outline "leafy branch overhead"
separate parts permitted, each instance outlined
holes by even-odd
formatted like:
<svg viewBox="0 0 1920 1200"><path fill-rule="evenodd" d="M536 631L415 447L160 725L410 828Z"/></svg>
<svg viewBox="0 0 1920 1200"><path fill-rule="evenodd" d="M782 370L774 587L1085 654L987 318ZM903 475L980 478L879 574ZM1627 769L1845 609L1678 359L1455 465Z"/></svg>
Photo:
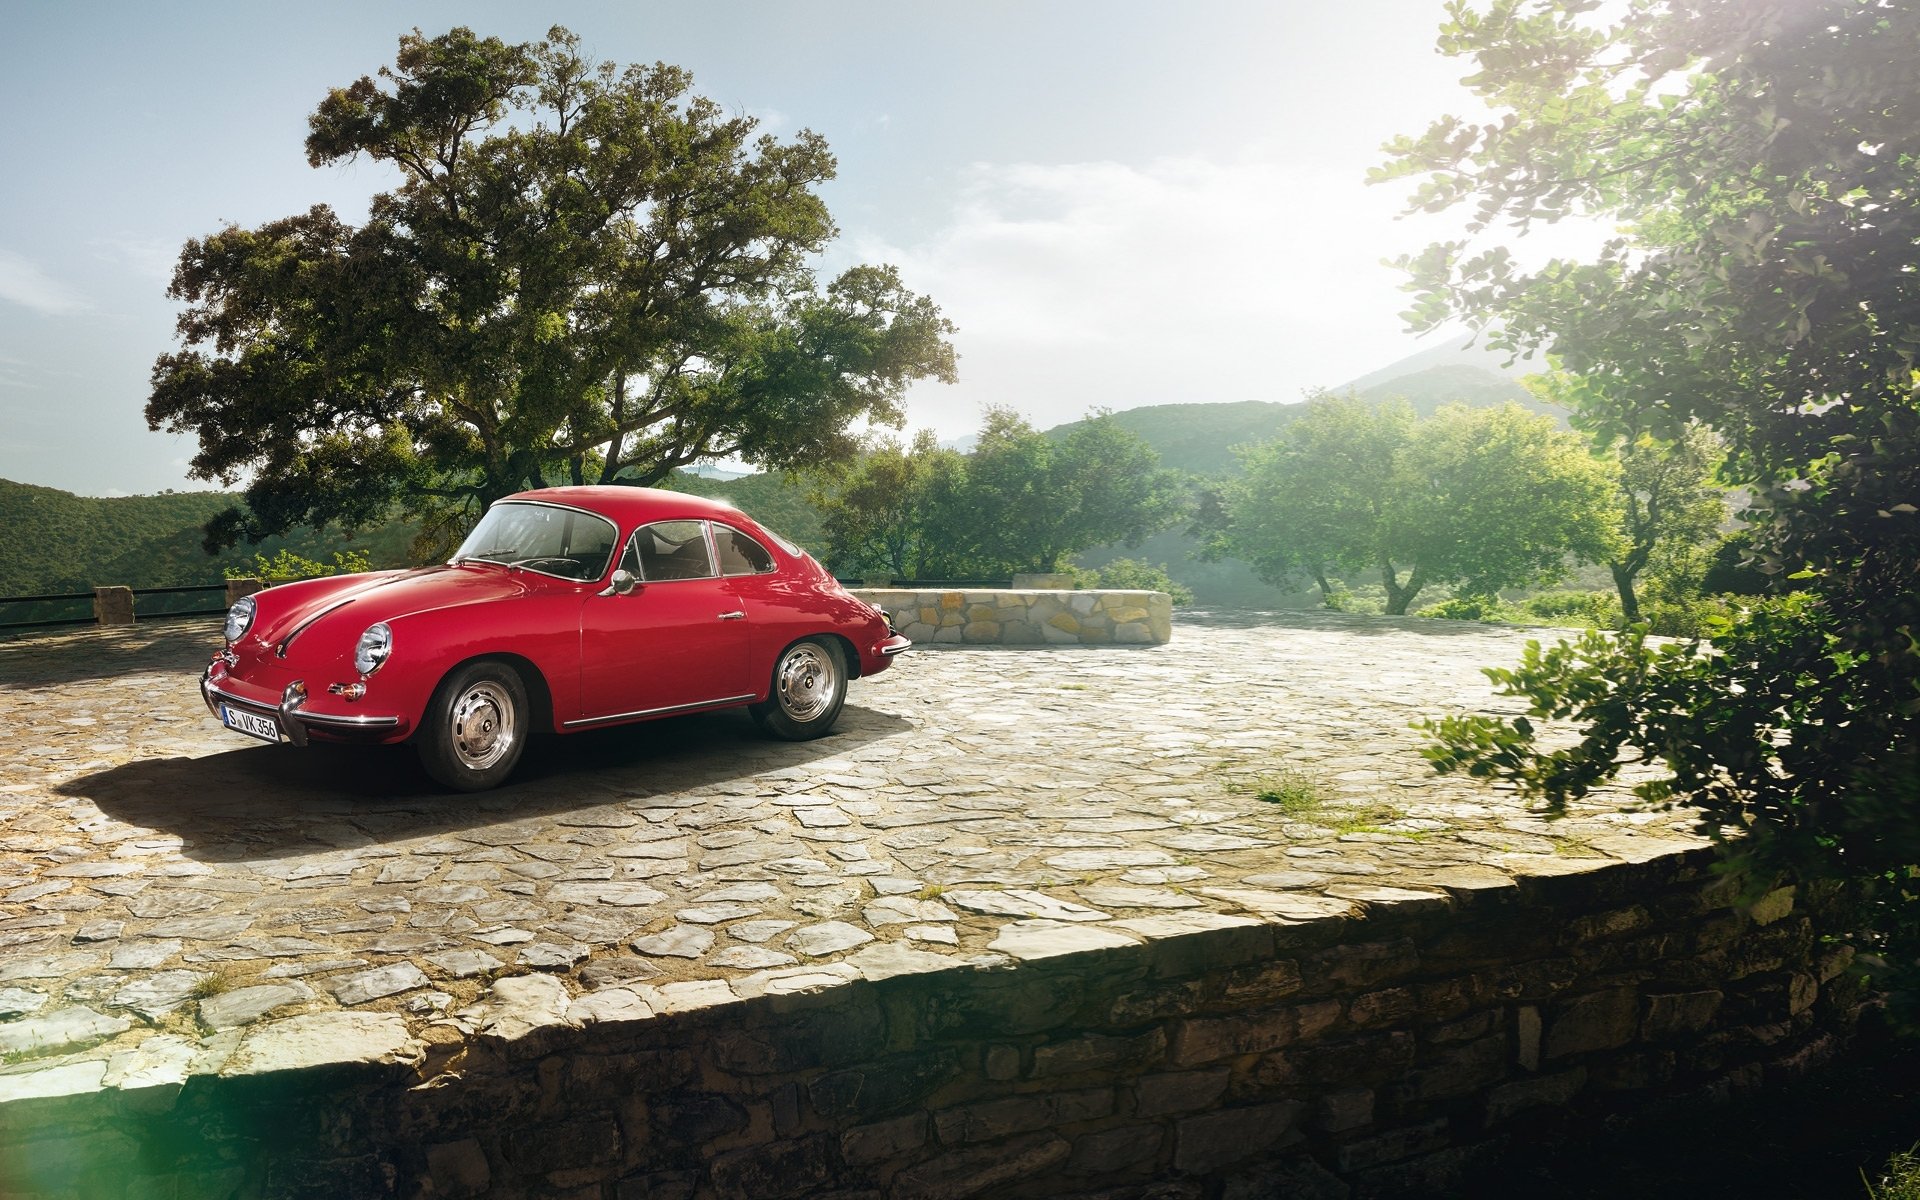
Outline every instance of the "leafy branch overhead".
<svg viewBox="0 0 1920 1200"><path fill-rule="evenodd" d="M458 527L488 502L523 488L581 482L655 483L703 457L738 456L772 470L807 465L852 451L849 427L859 420L898 425L902 391L917 378L954 379L953 329L929 298L912 293L890 266L855 266L821 286L808 265L837 232L817 189L835 173L825 141L806 131L783 143L692 92L689 73L666 64L620 68L583 57L576 36L557 26L542 42L513 45L460 28L439 37L403 36L394 65L330 93L311 116L307 153L316 168L367 158L396 172L398 185L373 197L365 223L348 224L325 205L250 229L232 225L185 245L173 279L182 348L157 360L147 415L151 427L199 435L193 474L230 483L245 477L250 514L234 509L209 527L218 544L329 520L366 525L397 506Z"/></svg>
<svg viewBox="0 0 1920 1200"><path fill-rule="evenodd" d="M1633 639L1541 654L1496 681L1540 715L1568 715L1587 729L1579 745L1547 753L1528 724L1465 716L1439 726L1441 765L1508 778L1561 800L1613 774L1622 749L1662 767L1653 788L1698 804L1708 827L1737 831L1747 864L1858 884L1876 949L1920 975L1920 394L1920 203L1920 8L1901 0L1633 0L1603 9L1585 0L1500 0L1481 10L1453 4L1441 48L1479 64L1467 83L1494 112L1484 125L1448 118L1394 145L1381 178L1419 178L1414 208L1470 207L1466 237L1407 260L1418 327L1466 316L1503 347L1546 350L1564 371L1580 422L1604 440L1684 439L1695 422L1727 443L1724 480L1750 493L1748 540L1761 568L1801 593L1761 600L1713 633L1711 654L1652 653ZM1605 217L1622 232L1592 261L1522 269L1487 233L1575 214Z"/></svg>

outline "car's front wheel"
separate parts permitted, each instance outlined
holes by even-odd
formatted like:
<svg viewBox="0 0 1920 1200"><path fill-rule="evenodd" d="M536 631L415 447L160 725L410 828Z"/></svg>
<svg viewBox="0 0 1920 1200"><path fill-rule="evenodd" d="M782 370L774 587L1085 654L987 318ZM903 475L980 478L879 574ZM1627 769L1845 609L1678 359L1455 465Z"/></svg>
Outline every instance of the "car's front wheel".
<svg viewBox="0 0 1920 1200"><path fill-rule="evenodd" d="M833 640L809 638L786 648L774 666L769 700L751 707L750 712L764 731L787 740L811 740L829 733L845 701L848 675L842 653Z"/></svg>
<svg viewBox="0 0 1920 1200"><path fill-rule="evenodd" d="M431 700L417 739L418 753L428 774L447 787L462 791L480 791L496 787L510 775L523 751L528 732L530 707L524 683L514 669L499 662L477 662L457 670L442 681Z"/></svg>

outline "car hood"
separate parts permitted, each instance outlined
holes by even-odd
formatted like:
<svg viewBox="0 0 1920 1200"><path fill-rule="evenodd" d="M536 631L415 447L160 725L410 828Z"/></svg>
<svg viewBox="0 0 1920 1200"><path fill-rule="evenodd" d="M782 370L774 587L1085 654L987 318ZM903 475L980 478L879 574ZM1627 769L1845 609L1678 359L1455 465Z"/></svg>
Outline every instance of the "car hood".
<svg viewBox="0 0 1920 1200"><path fill-rule="evenodd" d="M256 595L259 616L249 637L276 649L289 648L319 628L350 624L355 634L378 621L390 621L423 611L512 598L526 594L543 577L490 565L469 564L460 566L438 565L405 571L362 574L276 588Z"/></svg>

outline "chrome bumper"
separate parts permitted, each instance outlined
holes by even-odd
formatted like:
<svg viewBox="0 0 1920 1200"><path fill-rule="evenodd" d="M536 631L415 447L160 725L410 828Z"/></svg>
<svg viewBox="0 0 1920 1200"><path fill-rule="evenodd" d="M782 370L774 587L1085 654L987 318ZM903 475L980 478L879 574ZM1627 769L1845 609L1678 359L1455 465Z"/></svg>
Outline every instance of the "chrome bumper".
<svg viewBox="0 0 1920 1200"><path fill-rule="evenodd" d="M203 701L218 719L220 703L257 714L275 718L288 742L301 748L309 744L309 726L347 731L367 731L396 727L401 723L398 716L343 716L305 712L302 707L306 698L303 682L298 681L287 688L278 706L269 705L223 690L212 681L212 664L203 673L200 684Z"/></svg>

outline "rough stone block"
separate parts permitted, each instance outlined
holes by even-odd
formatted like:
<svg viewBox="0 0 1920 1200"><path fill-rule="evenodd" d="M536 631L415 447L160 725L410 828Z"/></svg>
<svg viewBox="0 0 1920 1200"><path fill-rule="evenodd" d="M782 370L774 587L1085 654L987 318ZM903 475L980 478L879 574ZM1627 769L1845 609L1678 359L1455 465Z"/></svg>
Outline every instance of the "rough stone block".
<svg viewBox="0 0 1920 1200"><path fill-rule="evenodd" d="M1639 1014L1639 998L1634 988L1616 988L1570 999L1556 1007L1547 1025L1544 1043L1544 1058L1549 1061L1585 1052L1617 1048L1634 1040Z"/></svg>
<svg viewBox="0 0 1920 1200"><path fill-rule="evenodd" d="M1604 939L1622 937L1648 928L1653 920L1643 905L1632 905L1627 907L1596 914L1577 917L1567 923L1563 938L1565 944L1575 944Z"/></svg>
<svg viewBox="0 0 1920 1200"><path fill-rule="evenodd" d="M1134 1114L1141 1117L1150 1117L1197 1110L1214 1106L1224 1094L1231 1077L1230 1069L1222 1067L1210 1070L1160 1073L1141 1076L1133 1082Z"/></svg>
<svg viewBox="0 0 1920 1200"><path fill-rule="evenodd" d="M699 1173L691 1170L653 1172L620 1180L615 1187L615 1200L691 1200L700 1179Z"/></svg>
<svg viewBox="0 0 1920 1200"><path fill-rule="evenodd" d="M1191 1066L1248 1053L1259 1053L1317 1037L1340 1020L1341 1005L1332 1000L1240 1016L1205 1017L1177 1021L1173 1024L1169 1060L1173 1066Z"/></svg>
<svg viewBox="0 0 1920 1200"><path fill-rule="evenodd" d="M540 1175L590 1164L605 1164L619 1161L622 1144L620 1132L614 1120L606 1116L591 1116L579 1120L512 1130L506 1136L503 1147L506 1160L521 1174Z"/></svg>
<svg viewBox="0 0 1920 1200"><path fill-rule="evenodd" d="M1724 999L1723 993L1717 990L1704 990L1688 993L1655 994L1647 996L1648 1008L1641 1035L1648 1040L1657 1040L1669 1037L1695 1033L1707 1027L1718 1012Z"/></svg>
<svg viewBox="0 0 1920 1200"><path fill-rule="evenodd" d="M1114 1109L1114 1094L1111 1086L1057 1093L1012 1096L944 1109L932 1115L940 1142L951 1147L1107 1117Z"/></svg>
<svg viewBox="0 0 1920 1200"><path fill-rule="evenodd" d="M824 1134L802 1139L745 1148L718 1155L711 1164L711 1179L716 1194L724 1200L771 1200L813 1191L835 1179L838 1165L832 1143Z"/></svg>
<svg viewBox="0 0 1920 1200"><path fill-rule="evenodd" d="M1417 949L1411 939L1398 939L1393 941L1339 945L1327 948L1302 963L1303 976L1310 986L1337 985L1348 988L1373 987L1405 977L1418 969L1420 961Z"/></svg>
<svg viewBox="0 0 1920 1200"><path fill-rule="evenodd" d="M1318 1101L1315 1123L1318 1128L1329 1133L1337 1133L1364 1127L1374 1121L1375 1093L1368 1088L1351 1088L1328 1093Z"/></svg>
<svg viewBox="0 0 1920 1200"><path fill-rule="evenodd" d="M1488 1125L1498 1125L1520 1112L1533 1108L1562 1105L1568 1102L1585 1087L1587 1079L1586 1069L1577 1067L1569 1071L1519 1080L1497 1086L1488 1093L1484 1115Z"/></svg>
<svg viewBox="0 0 1920 1200"><path fill-rule="evenodd" d="M957 1058L952 1051L938 1051L920 1055L899 1057L821 1075L806 1085L811 1107L825 1119L836 1124L865 1123L916 1105L958 1072Z"/></svg>
<svg viewBox="0 0 1920 1200"><path fill-rule="evenodd" d="M1755 926L1766 926L1785 918L1795 910L1796 888L1789 886L1776 889L1763 895L1748 908L1746 914Z"/></svg>
<svg viewBox="0 0 1920 1200"><path fill-rule="evenodd" d="M1441 1117L1418 1124L1387 1131L1372 1137L1345 1143L1337 1151L1337 1169L1344 1174L1410 1157L1449 1145L1449 1119Z"/></svg>
<svg viewBox="0 0 1920 1200"><path fill-rule="evenodd" d="M1162 1058L1168 1042L1165 1032L1157 1027L1144 1033L1131 1036L1087 1035L1034 1048L1029 1078L1043 1078L1096 1070L1124 1069L1129 1075Z"/></svg>
<svg viewBox="0 0 1920 1200"><path fill-rule="evenodd" d="M1157 1157L1165 1135L1158 1125L1143 1124L1124 1126L1083 1135L1075 1140L1073 1151L1065 1169L1070 1172L1088 1174L1106 1174L1151 1167Z"/></svg>
<svg viewBox="0 0 1920 1200"><path fill-rule="evenodd" d="M716 1036L711 1046L716 1061L727 1070L748 1074L770 1074L850 1065L875 1058L885 1046L885 1026L877 1008L869 1003L850 1003L818 1010L767 1028L727 1029Z"/></svg>
<svg viewBox="0 0 1920 1200"><path fill-rule="evenodd" d="M1360 1029L1400 1024L1412 1018L1418 1007L1414 991L1408 986L1366 993L1353 998L1347 1005L1347 1018L1350 1024Z"/></svg>
<svg viewBox="0 0 1920 1200"><path fill-rule="evenodd" d="M915 1112L908 1115L849 1129L840 1139L841 1154L847 1163L855 1165L866 1165L886 1160L916 1150L926 1143L929 1119L925 1112Z"/></svg>
<svg viewBox="0 0 1920 1200"><path fill-rule="evenodd" d="M994 1192L1020 1180L1042 1174L1064 1163L1071 1154L1071 1144L1050 1132L1011 1139L1001 1143L970 1148L940 1156L900 1171L891 1181L894 1200L958 1200Z"/></svg>
<svg viewBox="0 0 1920 1200"><path fill-rule="evenodd" d="M1406 1073L1404 1077L1391 1085L1390 1091L1407 1102L1457 1098L1469 1095L1501 1079L1506 1075L1508 1047L1505 1038L1497 1035L1446 1049L1424 1065Z"/></svg>
<svg viewBox="0 0 1920 1200"><path fill-rule="evenodd" d="M469 1138L460 1141L430 1145L425 1148L429 1176L433 1182L434 1194L455 1197L477 1196L485 1192L491 1183L491 1171L484 1152L476 1140Z"/></svg>
<svg viewBox="0 0 1920 1200"><path fill-rule="evenodd" d="M123 586L93 587L93 605L96 622L103 626L126 626L135 624L134 599L131 588Z"/></svg>
<svg viewBox="0 0 1920 1200"><path fill-rule="evenodd" d="M1266 1153L1299 1135L1293 1126L1303 1106L1297 1101L1283 1101L1206 1113L1182 1119L1176 1125L1174 1164L1177 1170L1192 1174L1203 1174Z"/></svg>

